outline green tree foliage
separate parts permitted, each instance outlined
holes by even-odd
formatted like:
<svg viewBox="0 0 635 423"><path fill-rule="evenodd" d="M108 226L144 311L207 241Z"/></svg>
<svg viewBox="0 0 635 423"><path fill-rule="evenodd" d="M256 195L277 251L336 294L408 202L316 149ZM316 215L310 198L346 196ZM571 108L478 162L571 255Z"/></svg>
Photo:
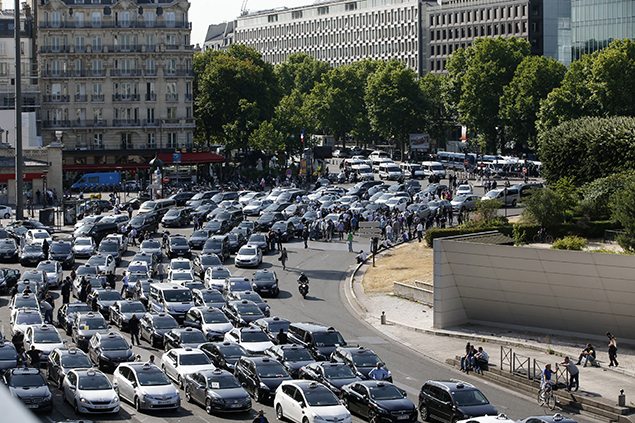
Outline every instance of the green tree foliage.
<svg viewBox="0 0 635 423"><path fill-rule="evenodd" d="M250 133L263 121L271 119L275 107L279 100L279 87L271 65L263 61L259 53L248 47L240 45L234 45L225 51L209 51L197 54L194 61L196 95L195 104L195 115L197 126L197 139L201 142L221 142L231 148L245 148Z"/></svg>
<svg viewBox="0 0 635 423"><path fill-rule="evenodd" d="M626 251L635 252L635 181L629 181L621 190L614 194L611 200L611 207L613 219L620 223L624 231L622 235L618 237L618 242Z"/></svg>
<svg viewBox="0 0 635 423"><path fill-rule="evenodd" d="M293 90L290 94L283 97L275 109L273 121L274 127L283 134L285 141L285 151L290 154L298 153L302 147L300 139L300 132L305 129L305 141L310 138L310 131L306 131L309 118L306 113L306 109L305 105L307 95L302 93L298 90Z"/></svg>
<svg viewBox="0 0 635 423"><path fill-rule="evenodd" d="M571 64L560 87L553 90L541 104L538 127L540 131L546 131L566 121L585 116L635 116L635 78L635 40L614 40L607 48L582 57Z"/></svg>
<svg viewBox="0 0 635 423"><path fill-rule="evenodd" d="M304 53L297 53L289 56L286 61L280 64L275 67L275 74L279 81L280 87L283 95L290 95L293 90L297 90L301 93L306 94L310 92L316 84L320 82L325 74L330 70L330 66L325 62L320 61Z"/></svg>
<svg viewBox="0 0 635 423"><path fill-rule="evenodd" d="M452 59L448 71L450 80L455 81L454 86L456 91L453 95L459 94L458 109L460 120L486 139L486 151L493 152L504 145L496 145L499 138L499 132L497 128L501 126L499 118L499 106L504 87L512 81L516 68L530 52L530 46L527 40L515 37L505 38L479 38L469 47L465 53L460 53L456 64ZM464 64L464 69L457 69L460 64Z"/></svg>
<svg viewBox="0 0 635 423"><path fill-rule="evenodd" d="M446 76L442 81L442 98L446 108L451 116L458 120L459 114L459 104L462 94L463 78L466 72L468 61L474 50L472 49L459 48L447 59L446 68L447 72Z"/></svg>
<svg viewBox="0 0 635 423"><path fill-rule="evenodd" d="M537 135L536 122L541 100L545 99L552 90L560 85L566 72L566 67L554 59L541 56L527 56L517 67L512 80L504 89L503 95L500 100L500 116L504 123L506 136L515 142L515 151L522 151L535 150L537 146Z"/></svg>
<svg viewBox="0 0 635 423"><path fill-rule="evenodd" d="M420 130L424 124L423 120L424 104L423 97L416 79L416 74L400 62L392 61L380 67L368 80L365 92L365 99L368 109L369 117L372 128L383 137L388 140L393 140L399 145L403 160L404 148L404 143L410 133Z"/></svg>
<svg viewBox="0 0 635 423"><path fill-rule="evenodd" d="M539 138L539 153L542 163L542 175L550 182L569 176L574 184L578 186L612 174L631 170L635 170L635 117L618 117L602 118L586 117L562 123L556 127L541 134Z"/></svg>
<svg viewBox="0 0 635 423"><path fill-rule="evenodd" d="M441 149L445 149L445 137L448 131L451 127L454 121L453 117L444 101L444 87L447 83L448 76L445 74L428 73L421 78L419 82L421 91L426 105L424 109L425 111L425 129L432 139L437 140L437 145Z"/></svg>
<svg viewBox="0 0 635 423"><path fill-rule="evenodd" d="M535 224L548 229L553 228L563 223L565 219L562 197L554 190L550 188L545 188L540 190L536 190L531 196L524 200L525 208L522 215L524 221Z"/></svg>
<svg viewBox="0 0 635 423"><path fill-rule="evenodd" d="M283 134L275 128L271 122L265 121L260 124L249 136L249 144L252 148L263 151L270 154L275 154L285 150L285 138Z"/></svg>
<svg viewBox="0 0 635 423"><path fill-rule="evenodd" d="M610 205L610 200L614 194L624 188L627 183L635 182L635 171L618 173L602 178L597 179L586 184L580 189L582 197L580 208L580 213L589 220L602 220L610 218L611 214Z"/></svg>
<svg viewBox="0 0 635 423"><path fill-rule="evenodd" d="M573 235L569 236L566 236L562 238L555 240L551 247L552 249L567 250L581 251L588 246L588 242L585 238L578 236Z"/></svg>

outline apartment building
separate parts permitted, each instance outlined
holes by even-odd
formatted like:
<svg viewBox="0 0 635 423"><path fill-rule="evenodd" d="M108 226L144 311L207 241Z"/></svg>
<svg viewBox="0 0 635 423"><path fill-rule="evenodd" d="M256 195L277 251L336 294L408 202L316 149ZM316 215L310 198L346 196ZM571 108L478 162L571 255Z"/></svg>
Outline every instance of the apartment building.
<svg viewBox="0 0 635 423"><path fill-rule="evenodd" d="M36 5L38 65L42 98L40 118L44 145L57 141L64 143L64 171L131 170L147 167L148 161L158 154L170 157L173 151L191 151L194 131L192 49L190 38L191 25L188 19L189 0L38 0Z"/></svg>
<svg viewBox="0 0 635 423"><path fill-rule="evenodd" d="M234 32L236 24L236 21L231 21L218 24L209 25L206 35L203 47L203 51L210 50L223 50L228 48L234 43Z"/></svg>
<svg viewBox="0 0 635 423"><path fill-rule="evenodd" d="M250 46L259 51L267 62L277 64L285 61L288 56L294 53L306 53L333 66L348 64L362 59L399 60L420 74L422 70L422 63L420 59L420 20L421 0L330 0L317 2L306 6L268 10L245 14L237 18L237 22L234 34L234 42Z"/></svg>

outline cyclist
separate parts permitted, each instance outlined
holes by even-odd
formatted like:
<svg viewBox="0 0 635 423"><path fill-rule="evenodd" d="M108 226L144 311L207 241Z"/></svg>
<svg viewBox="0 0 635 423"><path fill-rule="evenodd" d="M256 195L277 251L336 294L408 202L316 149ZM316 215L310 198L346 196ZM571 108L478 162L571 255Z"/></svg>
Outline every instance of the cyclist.
<svg viewBox="0 0 635 423"><path fill-rule="evenodd" d="M555 383L552 379L552 375L556 372L551 369L551 364L545 364L545 368L542 372L541 377L541 391L545 392L551 390L555 388Z"/></svg>

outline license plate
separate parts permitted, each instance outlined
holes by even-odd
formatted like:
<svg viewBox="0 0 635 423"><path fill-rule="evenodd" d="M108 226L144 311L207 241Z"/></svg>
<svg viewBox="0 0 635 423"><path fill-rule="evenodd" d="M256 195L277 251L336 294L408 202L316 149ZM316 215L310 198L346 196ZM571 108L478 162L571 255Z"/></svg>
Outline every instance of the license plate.
<svg viewBox="0 0 635 423"><path fill-rule="evenodd" d="M409 419L409 415L405 414L407 415L401 415L397 416L397 420L404 420Z"/></svg>
<svg viewBox="0 0 635 423"><path fill-rule="evenodd" d="M157 402L159 403L157 404L164 405L170 404L173 402L169 400L162 400Z"/></svg>
<svg viewBox="0 0 635 423"><path fill-rule="evenodd" d="M32 409L38 408L38 405L36 404L25 404L27 408Z"/></svg>
<svg viewBox="0 0 635 423"><path fill-rule="evenodd" d="M230 407L233 408L238 408L242 405L240 404L231 404Z"/></svg>

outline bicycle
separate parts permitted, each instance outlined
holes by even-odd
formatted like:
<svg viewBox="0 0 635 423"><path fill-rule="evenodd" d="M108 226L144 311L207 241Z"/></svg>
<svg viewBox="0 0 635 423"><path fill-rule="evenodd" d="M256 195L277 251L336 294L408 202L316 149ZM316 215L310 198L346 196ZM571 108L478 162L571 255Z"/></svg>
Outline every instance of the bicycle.
<svg viewBox="0 0 635 423"><path fill-rule="evenodd" d="M548 234L547 233L545 228L540 228L536 234L534 235L533 240L534 243L545 243L552 244L554 240L552 236Z"/></svg>
<svg viewBox="0 0 635 423"><path fill-rule="evenodd" d="M554 410L556 406L556 399L553 390L552 386L550 384L546 384L543 388L541 388L539 392L537 397L538 405L542 407L546 405L550 410Z"/></svg>

